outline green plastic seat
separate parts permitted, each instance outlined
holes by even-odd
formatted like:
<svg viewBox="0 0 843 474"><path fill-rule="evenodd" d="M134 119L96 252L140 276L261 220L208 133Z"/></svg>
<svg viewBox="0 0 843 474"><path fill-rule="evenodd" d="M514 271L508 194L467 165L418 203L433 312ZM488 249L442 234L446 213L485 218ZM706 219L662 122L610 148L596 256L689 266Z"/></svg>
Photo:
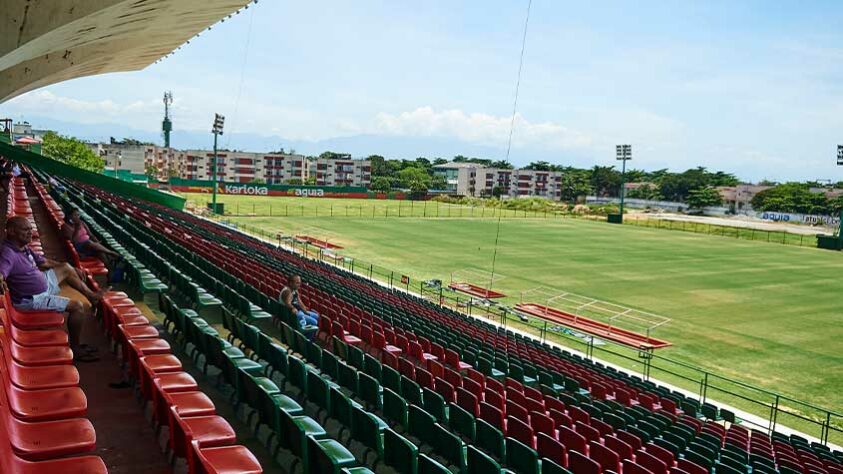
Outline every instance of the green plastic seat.
<svg viewBox="0 0 843 474"><path fill-rule="evenodd" d="M383 404L383 413L387 420L401 427L402 432L408 428L408 405L405 400L393 391L385 387L382 394Z"/></svg>
<svg viewBox="0 0 843 474"><path fill-rule="evenodd" d="M493 459L478 449L473 446L468 446L466 453L466 474L499 474L501 471L500 465Z"/></svg>
<svg viewBox="0 0 843 474"><path fill-rule="evenodd" d="M417 474L418 448L408 440L390 429L386 429L383 434L384 439L383 444L384 449L383 456L385 463L401 474Z"/></svg>
<svg viewBox="0 0 843 474"><path fill-rule="evenodd" d="M408 377L401 375L401 396L406 400L408 404L413 404L423 406L420 388L418 384Z"/></svg>
<svg viewBox="0 0 843 474"><path fill-rule="evenodd" d="M464 445L460 437L449 431L440 424L436 423L433 427L433 431L435 442L433 447L435 453L441 456L450 464L457 467L461 471L465 469Z"/></svg>
<svg viewBox="0 0 843 474"><path fill-rule="evenodd" d="M505 459L505 450L504 437L500 430L483 420L477 418L476 423L476 445L484 451L490 454L495 458L501 460Z"/></svg>
<svg viewBox="0 0 843 474"><path fill-rule="evenodd" d="M307 367L303 361L296 357L288 357L288 385L287 390L290 391L289 384L290 384L299 390L299 396L302 400L307 393L307 374L309 371Z"/></svg>
<svg viewBox="0 0 843 474"><path fill-rule="evenodd" d="M377 380L370 376L364 373L359 373L358 377L359 397L366 405L369 410L379 410L381 405L380 396L381 387Z"/></svg>
<svg viewBox="0 0 843 474"><path fill-rule="evenodd" d="M368 448L375 452L380 456L383 452L382 433L383 429L378 419L373 415L358 407L352 407L352 438L356 440Z"/></svg>
<svg viewBox="0 0 843 474"><path fill-rule="evenodd" d="M463 437L473 442L476 438L476 429L475 418L472 414L455 404L450 404L449 409L449 424L454 430L457 433Z"/></svg>
<svg viewBox="0 0 843 474"><path fill-rule="evenodd" d="M449 469L433 459L423 454L418 454L417 463L417 474L452 474Z"/></svg>
<svg viewBox="0 0 843 474"><path fill-rule="evenodd" d="M314 404L320 409L320 415L317 419L321 419L330 413L330 383L318 373L314 371L307 372L307 393L306 400Z"/></svg>
<svg viewBox="0 0 843 474"><path fill-rule="evenodd" d="M339 378L339 384L348 390L353 393L357 393L359 389L359 375L357 370L345 364L340 362L338 366Z"/></svg>
<svg viewBox="0 0 843 474"><path fill-rule="evenodd" d="M326 376L335 381L339 381L339 362L335 355L330 352L324 351L321 355L321 364L320 369L323 375Z"/></svg>
<svg viewBox="0 0 843 474"><path fill-rule="evenodd" d="M477 364L477 370L489 377L493 378L497 380L502 380L506 375L505 373L497 369L493 366L491 361L483 357L478 357Z"/></svg>
<svg viewBox="0 0 843 474"><path fill-rule="evenodd" d="M539 474L539 458L537 452L528 446L513 438L506 438L506 466L521 474Z"/></svg>
<svg viewBox="0 0 843 474"><path fill-rule="evenodd" d="M353 454L346 449L341 443L333 439L317 439L312 436L308 436L307 440L308 444L308 460L307 467L305 472L315 474L339 474L343 468L356 466L357 462Z"/></svg>
<svg viewBox="0 0 843 474"><path fill-rule="evenodd" d="M563 467L549 459L543 458L541 461L541 474L573 474L571 471Z"/></svg>
<svg viewBox="0 0 843 474"><path fill-rule="evenodd" d="M426 411L434 416L440 423L448 423L448 408L443 396L425 387L422 390L423 406Z"/></svg>
<svg viewBox="0 0 843 474"><path fill-rule="evenodd" d="M324 428L311 418L306 416L294 416L280 411L280 424L279 439L281 446L288 447L293 454L301 459L306 461L307 445L307 438L311 436L317 439L321 439L328 436Z"/></svg>
<svg viewBox="0 0 843 474"><path fill-rule="evenodd" d="M384 365L382 369L381 383L384 388L388 388L392 390L397 393L401 393L401 376L398 371L397 371L391 367Z"/></svg>
<svg viewBox="0 0 843 474"><path fill-rule="evenodd" d="M436 419L417 405L409 405L408 410L408 431L409 435L417 438L420 442L432 447L435 443L433 427L436 422Z"/></svg>
<svg viewBox="0 0 843 474"><path fill-rule="evenodd" d="M330 387L330 404L331 408L330 417L334 419L349 430L352 425L352 418L353 408L361 406L355 402L340 391L339 387Z"/></svg>
<svg viewBox="0 0 843 474"><path fill-rule="evenodd" d="M364 372L379 381L381 380L382 365L380 361L369 354L364 354Z"/></svg>
<svg viewBox="0 0 843 474"><path fill-rule="evenodd" d="M347 346L347 359L348 363L359 370L364 370L364 352L360 349L354 346Z"/></svg>

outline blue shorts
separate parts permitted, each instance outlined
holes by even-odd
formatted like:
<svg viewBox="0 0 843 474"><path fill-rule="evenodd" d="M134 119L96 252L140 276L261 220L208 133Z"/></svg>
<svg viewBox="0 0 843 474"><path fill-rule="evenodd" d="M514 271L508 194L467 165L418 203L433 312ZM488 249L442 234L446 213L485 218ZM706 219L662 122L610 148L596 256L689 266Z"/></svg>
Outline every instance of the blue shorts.
<svg viewBox="0 0 843 474"><path fill-rule="evenodd" d="M24 298L18 303L14 304L15 308L24 311L53 311L64 312L69 302L69 298L59 296L60 288L54 269L50 269L43 272L47 283L47 290L39 294Z"/></svg>
<svg viewBox="0 0 843 474"><path fill-rule="evenodd" d="M91 249L90 244L91 240L86 240L86 241L73 244L74 248L79 256L83 258L92 256L97 255L95 251Z"/></svg>

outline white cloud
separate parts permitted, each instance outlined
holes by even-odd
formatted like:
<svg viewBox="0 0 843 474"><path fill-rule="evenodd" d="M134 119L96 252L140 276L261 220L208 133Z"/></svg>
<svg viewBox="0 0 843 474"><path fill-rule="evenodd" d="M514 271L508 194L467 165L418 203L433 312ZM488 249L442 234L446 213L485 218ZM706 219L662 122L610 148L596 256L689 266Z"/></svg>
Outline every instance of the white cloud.
<svg viewBox="0 0 843 474"><path fill-rule="evenodd" d="M512 118L479 113L467 113L458 109L436 111L431 106L419 107L412 111L395 114L381 113L377 115L374 132L392 135L422 137L441 137L456 138L465 142L505 146L509 137ZM551 150L559 150L591 147L594 143L594 138L589 135L552 122L532 123L520 114L516 114L514 124L513 145L535 147Z"/></svg>
<svg viewBox="0 0 843 474"><path fill-rule="evenodd" d="M122 118L127 115L149 114L161 110L158 102L135 101L127 104L120 104L109 99L98 101L87 101L57 95L46 89L40 89L10 100L6 105L14 109L18 109L22 112L37 114L47 114L61 117L74 118L80 121L102 121L106 119Z"/></svg>

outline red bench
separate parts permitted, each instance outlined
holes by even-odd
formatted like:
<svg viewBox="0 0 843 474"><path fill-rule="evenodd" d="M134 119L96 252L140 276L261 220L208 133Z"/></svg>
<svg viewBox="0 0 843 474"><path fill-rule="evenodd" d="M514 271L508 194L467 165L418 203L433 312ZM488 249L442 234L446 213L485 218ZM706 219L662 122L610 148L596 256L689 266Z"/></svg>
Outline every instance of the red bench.
<svg viewBox="0 0 843 474"><path fill-rule="evenodd" d="M637 349L656 349L671 346L669 342L612 326L608 324L568 313L558 309L532 303L522 303L515 306L516 311L550 322L560 324L579 331Z"/></svg>

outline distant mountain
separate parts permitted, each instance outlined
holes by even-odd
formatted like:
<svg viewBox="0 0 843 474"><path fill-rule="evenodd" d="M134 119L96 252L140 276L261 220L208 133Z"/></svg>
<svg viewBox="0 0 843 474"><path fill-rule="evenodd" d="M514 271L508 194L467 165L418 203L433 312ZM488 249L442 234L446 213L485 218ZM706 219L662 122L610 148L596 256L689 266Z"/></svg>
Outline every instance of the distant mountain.
<svg viewBox="0 0 843 474"><path fill-rule="evenodd" d="M248 151L265 152L282 147L286 150L294 149L298 154L317 155L327 150L348 153L357 158L377 154L392 159L412 159L422 156L429 158L441 157L449 159L457 155L474 156L496 160L505 158L505 149L499 147L474 144L444 137L406 137L387 135L359 135L331 138L315 141L291 140L278 136L243 133L225 134L220 140L220 147L227 145L233 149ZM37 129L49 129L86 140L107 142L111 136L117 139L130 138L163 145L161 133L137 129L114 123L88 124L62 121L44 117L27 117L28 121ZM510 159L516 166L539 160L589 167L593 165L593 157L567 153L563 156L559 153L537 150L514 149ZM171 136L171 146L180 149L212 149L213 139L210 132L174 130Z"/></svg>

